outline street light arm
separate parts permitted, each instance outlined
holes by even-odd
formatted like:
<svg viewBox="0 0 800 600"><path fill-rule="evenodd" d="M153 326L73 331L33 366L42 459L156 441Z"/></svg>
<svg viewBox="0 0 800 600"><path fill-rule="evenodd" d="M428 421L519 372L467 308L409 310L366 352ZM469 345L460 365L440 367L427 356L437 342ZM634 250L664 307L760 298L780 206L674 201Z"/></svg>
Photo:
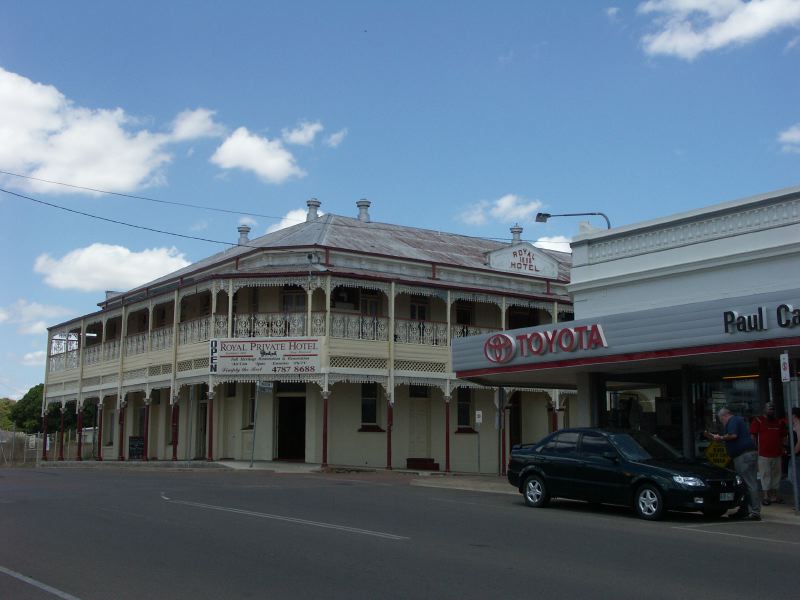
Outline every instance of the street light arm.
<svg viewBox="0 0 800 600"><path fill-rule="evenodd" d="M579 213L565 213L559 214L541 213L537 213L536 218L536 222L545 222L551 217L574 216L601 216L605 219L608 229L612 228L611 227L610 220L606 214L602 212L583 212Z"/></svg>

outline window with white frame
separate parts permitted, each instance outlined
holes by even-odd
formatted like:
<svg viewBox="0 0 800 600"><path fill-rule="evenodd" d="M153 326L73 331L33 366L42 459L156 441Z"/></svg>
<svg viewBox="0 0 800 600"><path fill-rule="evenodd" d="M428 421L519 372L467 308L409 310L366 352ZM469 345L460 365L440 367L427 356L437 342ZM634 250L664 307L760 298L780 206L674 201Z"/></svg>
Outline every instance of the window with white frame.
<svg viewBox="0 0 800 600"><path fill-rule="evenodd" d="M472 430L472 390L468 388L460 387L457 394L457 426L459 430Z"/></svg>
<svg viewBox="0 0 800 600"><path fill-rule="evenodd" d="M361 383L361 422L362 426L377 426L378 408L378 383Z"/></svg>
<svg viewBox="0 0 800 600"><path fill-rule="evenodd" d="M249 383L246 387L246 393L243 402L243 409L242 416L243 414L242 429L252 429L254 424L256 396L256 383Z"/></svg>

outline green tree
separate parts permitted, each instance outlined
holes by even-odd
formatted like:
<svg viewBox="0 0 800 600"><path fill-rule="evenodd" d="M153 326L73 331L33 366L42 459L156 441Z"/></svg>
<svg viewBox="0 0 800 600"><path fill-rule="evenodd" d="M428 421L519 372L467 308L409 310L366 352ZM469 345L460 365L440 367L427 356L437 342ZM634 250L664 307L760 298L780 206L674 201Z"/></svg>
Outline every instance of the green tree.
<svg viewBox="0 0 800 600"><path fill-rule="evenodd" d="M41 431L41 412L44 384L40 384L33 387L17 402L10 409L10 418L16 424L19 431L23 431L30 434ZM52 419L48 419L48 426L52 426Z"/></svg>
<svg viewBox="0 0 800 600"><path fill-rule="evenodd" d="M13 423L10 417L10 411L14 404L14 401L8 398L0 398L0 430L5 430L9 431L13 429Z"/></svg>

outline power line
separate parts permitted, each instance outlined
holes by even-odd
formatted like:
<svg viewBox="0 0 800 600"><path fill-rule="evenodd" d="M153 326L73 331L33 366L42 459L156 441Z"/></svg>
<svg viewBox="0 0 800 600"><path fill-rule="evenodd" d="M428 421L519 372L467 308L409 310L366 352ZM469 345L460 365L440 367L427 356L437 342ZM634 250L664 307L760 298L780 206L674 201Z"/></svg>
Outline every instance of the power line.
<svg viewBox="0 0 800 600"><path fill-rule="evenodd" d="M250 212L240 211L146 197L81 186L0 170L0 174L3 174L35 181L98 193L164 204L237 215L261 217L280 221L285 218ZM259 248L258 246L220 241L211 239L165 231L98 216L53 204L0 188L0 191L49 206L84 216L126 226L189 239L223 244L231 246L240 246L252 248ZM510 238L501 238L474 236L459 234L450 234L473 239L508 242ZM569 242L544 240L540 242L554 244L569 244ZM373 229L391 230L391 228L374 226ZM353 226L339 223L341 227ZM297 224L304 221L297 220ZM541 240L534 240L533 244Z"/></svg>
<svg viewBox="0 0 800 600"><path fill-rule="evenodd" d="M29 176L11 172L0 170L0 174L56 185L103 194L111 195L163 204L167 204L236 215L261 217L280 221L284 218L264 214L226 209L173 201L158 199L142 196L122 193L71 184Z"/></svg>

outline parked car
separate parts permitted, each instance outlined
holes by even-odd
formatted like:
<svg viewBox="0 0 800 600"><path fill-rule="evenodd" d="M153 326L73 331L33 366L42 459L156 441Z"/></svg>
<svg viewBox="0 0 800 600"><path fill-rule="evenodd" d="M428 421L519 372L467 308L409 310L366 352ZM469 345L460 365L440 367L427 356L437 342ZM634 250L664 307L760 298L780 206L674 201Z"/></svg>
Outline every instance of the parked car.
<svg viewBox="0 0 800 600"><path fill-rule="evenodd" d="M558 431L533 444L515 445L512 450L508 470L508 481L523 494L527 506L542 507L555 497L627 506L632 506L642 519L659 520L667 510L699 511L707 516L717 518L741 502L745 489L742 479L732 471L696 460L685 458L658 437L640 431L593 428L572 428Z"/></svg>

